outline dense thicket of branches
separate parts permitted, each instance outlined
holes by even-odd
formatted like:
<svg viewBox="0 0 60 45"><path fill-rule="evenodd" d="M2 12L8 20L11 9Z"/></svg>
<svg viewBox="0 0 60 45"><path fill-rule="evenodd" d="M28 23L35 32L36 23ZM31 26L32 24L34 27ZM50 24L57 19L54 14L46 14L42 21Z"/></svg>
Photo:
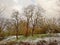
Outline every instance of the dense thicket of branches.
<svg viewBox="0 0 60 45"><path fill-rule="evenodd" d="M22 15L24 15L24 19L22 18L21 17L19 11L17 11L16 10L12 12L12 16L11 16L12 18L10 19L3 18L0 16L0 37L4 36L5 35L5 36L16 35L17 40L18 39L18 35L21 35L21 34L27 36L32 34L33 37L33 34L42 34L42 33L48 33L49 32L49 33L57 33L57 32L60 32L60 22L59 21L60 21L60 19L57 20L56 18L51 18L51 19L48 19L43 16L43 13L46 11L43 8L36 5L29 5L23 9L23 14ZM4 9L1 11L1 9L0 9L0 15L1 15L1 13L3 13ZM25 18L26 18L26 19ZM22 20L21 20L22 19ZM25 20L24 19L25 19ZM58 22L57 22L58 21Z"/></svg>

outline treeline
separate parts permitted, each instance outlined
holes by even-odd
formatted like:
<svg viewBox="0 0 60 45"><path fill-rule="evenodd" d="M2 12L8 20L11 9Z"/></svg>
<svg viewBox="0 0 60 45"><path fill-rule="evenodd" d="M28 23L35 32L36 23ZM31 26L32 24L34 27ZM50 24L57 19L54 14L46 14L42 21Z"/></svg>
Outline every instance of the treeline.
<svg viewBox="0 0 60 45"><path fill-rule="evenodd" d="M32 35L33 37L33 34L37 34L50 33L56 33L60 32L60 25L59 21L58 23L59 19L57 20L56 18L48 19L45 17L44 16L45 11L42 7L35 5L28 5L28 6L22 9L23 10L21 14L19 11L15 10L12 11L12 14L10 19L7 19L0 16L0 33L0 37L11 36L12 35L16 35L17 40L18 39L18 35L22 35L27 36ZM0 11L0 15L1 15L1 14L4 10L3 8L3 11ZM22 15L22 16L21 17L21 15Z"/></svg>

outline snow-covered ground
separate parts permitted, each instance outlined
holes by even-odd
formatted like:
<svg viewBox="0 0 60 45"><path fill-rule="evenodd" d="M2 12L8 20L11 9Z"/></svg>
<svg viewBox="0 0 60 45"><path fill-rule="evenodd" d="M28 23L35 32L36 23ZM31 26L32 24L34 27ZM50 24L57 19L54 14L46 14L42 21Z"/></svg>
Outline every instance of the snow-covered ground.
<svg viewBox="0 0 60 45"><path fill-rule="evenodd" d="M33 40L31 38L27 38L24 40L22 41L25 42L36 42L40 40L46 40L48 43L50 39L50 41L57 40L59 43L60 41L60 32L59 35L58 33L59 37L55 36L57 37L51 36L53 37L47 37L41 38L37 38ZM5 39L1 41L0 40L0 44L4 44L11 41L16 41L16 36L10 36ZM21 37L23 36L19 36L19 38Z"/></svg>
<svg viewBox="0 0 60 45"><path fill-rule="evenodd" d="M10 36L5 39L1 41L0 40L0 44L2 43L6 44L5 43L12 41L15 41L16 37L17 36ZM19 37L21 37L20 35Z"/></svg>

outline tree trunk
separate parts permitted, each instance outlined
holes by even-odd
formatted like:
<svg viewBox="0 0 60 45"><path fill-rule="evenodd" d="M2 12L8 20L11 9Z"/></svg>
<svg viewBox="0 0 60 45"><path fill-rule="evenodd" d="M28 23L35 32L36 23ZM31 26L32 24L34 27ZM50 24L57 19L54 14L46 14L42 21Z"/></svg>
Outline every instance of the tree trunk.
<svg viewBox="0 0 60 45"><path fill-rule="evenodd" d="M18 27L15 28L17 28L16 31L16 39L18 39Z"/></svg>
<svg viewBox="0 0 60 45"><path fill-rule="evenodd" d="M33 36L35 25L33 25L32 32L32 36Z"/></svg>
<svg viewBox="0 0 60 45"><path fill-rule="evenodd" d="M19 31L18 26L19 28L18 23L18 19L16 18L17 21L16 26L16 39L18 39L18 29Z"/></svg>
<svg viewBox="0 0 60 45"><path fill-rule="evenodd" d="M29 19L27 19L27 27L25 36L28 36L28 32L29 24Z"/></svg>

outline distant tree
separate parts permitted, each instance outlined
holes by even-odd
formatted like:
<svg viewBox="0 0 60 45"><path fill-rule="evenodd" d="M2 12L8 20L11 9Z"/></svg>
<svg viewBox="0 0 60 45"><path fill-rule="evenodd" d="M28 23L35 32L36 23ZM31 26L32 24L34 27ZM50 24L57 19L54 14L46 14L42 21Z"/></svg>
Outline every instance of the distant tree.
<svg viewBox="0 0 60 45"><path fill-rule="evenodd" d="M2 16L2 15L6 8L4 7L0 7L0 36L3 37L4 36L3 33L4 28L5 30L6 25L6 21Z"/></svg>
<svg viewBox="0 0 60 45"><path fill-rule="evenodd" d="M5 35L5 31L3 30L6 30L7 22L6 24L6 19L4 18L0 18L0 37L3 37L4 39Z"/></svg>
<svg viewBox="0 0 60 45"><path fill-rule="evenodd" d="M13 34L16 32L13 33L14 27L14 21L10 19L7 19L6 24L7 22L6 31L6 35L9 36Z"/></svg>
<svg viewBox="0 0 60 45"><path fill-rule="evenodd" d="M57 20L57 26L59 33L60 31L60 15L59 18Z"/></svg>
<svg viewBox="0 0 60 45"><path fill-rule="evenodd" d="M51 18L50 20L49 18L46 24L47 24L47 33L52 34L50 33L55 33L59 32L58 28L59 29L58 27L56 18Z"/></svg>

